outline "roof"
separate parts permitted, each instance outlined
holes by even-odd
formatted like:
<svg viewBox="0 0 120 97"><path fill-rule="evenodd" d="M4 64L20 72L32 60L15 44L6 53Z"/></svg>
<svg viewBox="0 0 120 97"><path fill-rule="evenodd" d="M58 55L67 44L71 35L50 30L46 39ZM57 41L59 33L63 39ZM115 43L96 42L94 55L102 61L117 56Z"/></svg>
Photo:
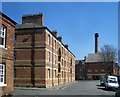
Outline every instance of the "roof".
<svg viewBox="0 0 120 97"><path fill-rule="evenodd" d="M16 25L15 29L31 29L29 28L34 29L32 28L41 29L47 29L53 36L55 38L59 41L57 38L47 27L39 25L40 24L30 23L26 23L24 24L20 24ZM75 57L75 56L70 50L66 48L64 44L61 42L62 45ZM15 31L15 33L16 33L16 32Z"/></svg>
<svg viewBox="0 0 120 97"><path fill-rule="evenodd" d="M31 23L27 23L23 24L19 24L15 26L17 27L14 29L19 29L32 28L44 28L44 26L40 26L39 24Z"/></svg>
<svg viewBox="0 0 120 97"><path fill-rule="evenodd" d="M86 60L75 60L75 65L79 65L78 64L80 65L83 65L85 61ZM80 63L81 63L82 64L80 64Z"/></svg>
<svg viewBox="0 0 120 97"><path fill-rule="evenodd" d="M102 57L104 56L102 55L106 53L95 53L93 54L88 54L88 57L86 59L86 63L93 62L104 62L104 58L106 57ZM112 61L114 60L113 58ZM113 53L112 52L112 54L113 54Z"/></svg>
<svg viewBox="0 0 120 97"><path fill-rule="evenodd" d="M88 54L88 57L86 59L86 63L89 62L103 62L104 60L101 53L95 53L93 54Z"/></svg>
<svg viewBox="0 0 120 97"><path fill-rule="evenodd" d="M78 65L80 61L81 60L75 60L75 65Z"/></svg>
<svg viewBox="0 0 120 97"><path fill-rule="evenodd" d="M0 16L2 13L2 17L4 17L14 24L16 25L17 23L6 15L4 13L0 12Z"/></svg>

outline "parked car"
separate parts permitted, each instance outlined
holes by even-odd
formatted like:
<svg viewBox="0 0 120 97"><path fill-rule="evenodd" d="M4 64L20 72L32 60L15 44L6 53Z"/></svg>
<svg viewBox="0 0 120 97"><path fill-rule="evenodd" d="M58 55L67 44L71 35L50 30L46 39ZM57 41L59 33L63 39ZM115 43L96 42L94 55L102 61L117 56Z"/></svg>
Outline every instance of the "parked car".
<svg viewBox="0 0 120 97"><path fill-rule="evenodd" d="M120 97L120 87L116 90L115 97Z"/></svg>
<svg viewBox="0 0 120 97"><path fill-rule="evenodd" d="M108 76L105 83L105 88L106 90L113 89L118 89L119 86L118 79L116 76Z"/></svg>
<svg viewBox="0 0 120 97"><path fill-rule="evenodd" d="M100 81L100 85L103 86L105 86L106 78L102 78Z"/></svg>
<svg viewBox="0 0 120 97"><path fill-rule="evenodd" d="M120 75L117 75L119 85L120 87Z"/></svg>

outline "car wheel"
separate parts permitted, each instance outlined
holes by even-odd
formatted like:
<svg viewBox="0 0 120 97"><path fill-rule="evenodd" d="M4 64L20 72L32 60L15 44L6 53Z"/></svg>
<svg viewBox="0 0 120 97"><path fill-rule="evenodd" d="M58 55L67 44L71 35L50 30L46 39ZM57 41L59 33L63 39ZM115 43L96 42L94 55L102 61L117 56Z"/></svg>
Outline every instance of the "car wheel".
<svg viewBox="0 0 120 97"><path fill-rule="evenodd" d="M116 92L115 97L118 97Z"/></svg>

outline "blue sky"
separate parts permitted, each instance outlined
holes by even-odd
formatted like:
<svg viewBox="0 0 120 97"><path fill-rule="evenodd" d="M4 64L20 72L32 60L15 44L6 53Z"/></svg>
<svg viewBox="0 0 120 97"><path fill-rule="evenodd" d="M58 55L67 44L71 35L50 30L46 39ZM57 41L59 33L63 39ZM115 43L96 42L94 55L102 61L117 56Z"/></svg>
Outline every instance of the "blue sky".
<svg viewBox="0 0 120 97"><path fill-rule="evenodd" d="M37 14L42 12L44 16L44 26L47 26L51 31L56 30L58 31L58 36L62 36L63 38L63 42L64 44L68 44L71 51L75 55L77 60L79 59L83 59L83 57L88 55L88 53L94 53L95 46L94 36L95 32L98 32L100 37L99 38L99 47L101 48L104 44L108 44L112 45L117 48L118 46L118 3L116 2L95 2L97 3L93 2L67 2L68 3L63 2L57 3L59 2L38 2L34 3L16 2L17 3L11 2L2 3L2 12L11 18L19 24L23 23L22 22L22 16L26 14Z"/></svg>

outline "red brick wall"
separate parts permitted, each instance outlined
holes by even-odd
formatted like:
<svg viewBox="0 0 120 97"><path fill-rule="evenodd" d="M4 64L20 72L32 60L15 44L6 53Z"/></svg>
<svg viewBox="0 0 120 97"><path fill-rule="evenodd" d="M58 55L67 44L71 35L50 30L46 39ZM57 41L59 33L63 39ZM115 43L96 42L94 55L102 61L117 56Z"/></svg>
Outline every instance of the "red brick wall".
<svg viewBox="0 0 120 97"><path fill-rule="evenodd" d="M7 86L3 88L3 95L6 94L12 94L13 92L13 83L14 85L13 80L13 75L14 61L14 35L15 23L14 25L11 21L4 17L2 17L2 24L7 28L6 35L6 44L5 48L7 49L2 48L4 49L4 52L2 53L6 53L7 56L5 57L5 61L2 62L5 64L5 84L7 84Z"/></svg>

